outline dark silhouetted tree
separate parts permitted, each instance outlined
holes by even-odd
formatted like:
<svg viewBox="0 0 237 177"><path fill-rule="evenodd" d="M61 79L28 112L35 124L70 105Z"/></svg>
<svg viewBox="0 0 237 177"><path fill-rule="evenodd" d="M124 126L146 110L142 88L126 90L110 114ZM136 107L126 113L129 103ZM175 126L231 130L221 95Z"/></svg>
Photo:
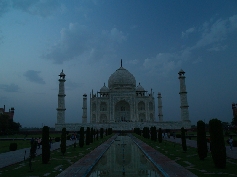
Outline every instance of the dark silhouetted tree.
<svg viewBox="0 0 237 177"><path fill-rule="evenodd" d="M183 151L186 152L187 150L186 139L185 134L185 130L182 126L181 130L181 134L182 144Z"/></svg>
<svg viewBox="0 0 237 177"><path fill-rule="evenodd" d="M79 142L79 146L82 148L84 145L84 127L81 127L80 130L80 135Z"/></svg>
<svg viewBox="0 0 237 177"><path fill-rule="evenodd" d="M63 128L62 131L61 138L61 142L60 146L61 150L61 153L64 155L66 151L66 128Z"/></svg>
<svg viewBox="0 0 237 177"><path fill-rule="evenodd" d="M86 145L89 145L90 143L90 129L91 128L87 127L86 134Z"/></svg>
<svg viewBox="0 0 237 177"><path fill-rule="evenodd" d="M212 149L211 147L212 158L216 167L219 168L225 168L226 166L226 150L224 138L222 125L220 120L216 119L213 119L209 121L209 129L211 145Z"/></svg>
<svg viewBox="0 0 237 177"><path fill-rule="evenodd" d="M207 151L208 153L207 147L206 132L205 128L205 124L204 122L200 120L200 121L197 122L197 147L198 153L200 160L205 160L203 159L207 157Z"/></svg>
<svg viewBox="0 0 237 177"><path fill-rule="evenodd" d="M158 133L158 139L159 143L162 143L162 130L163 129L159 128Z"/></svg>
<svg viewBox="0 0 237 177"><path fill-rule="evenodd" d="M49 162L50 158L50 151L49 136L49 128L48 126L44 126L43 128L42 135L42 162L43 164L47 164Z"/></svg>

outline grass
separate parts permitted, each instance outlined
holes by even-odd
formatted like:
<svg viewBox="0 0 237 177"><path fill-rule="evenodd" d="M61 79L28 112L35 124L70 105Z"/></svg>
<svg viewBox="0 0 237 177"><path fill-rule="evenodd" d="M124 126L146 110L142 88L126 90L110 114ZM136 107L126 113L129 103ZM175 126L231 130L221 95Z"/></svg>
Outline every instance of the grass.
<svg viewBox="0 0 237 177"><path fill-rule="evenodd" d="M133 135L135 136L152 147L158 151L176 162L198 176L199 177L205 176L206 177L214 177L219 176L217 177L226 176L237 176L236 172L237 164L237 160L235 159L227 158L226 168L224 169L217 169L214 165L211 154L212 153L208 153L208 157L204 160L200 160L197 153L197 149L195 148L188 147L188 149L186 153L183 152L181 144L167 141L164 141L163 139L162 143L158 143L158 141L155 142L144 138L135 134Z"/></svg>
<svg viewBox="0 0 237 177"><path fill-rule="evenodd" d="M11 143L17 143L17 147L18 151L20 149L27 148L31 147L30 142L29 140L24 140L26 141L22 140L13 140L15 141L11 140L3 140L5 141L0 141L0 153L10 152L9 151L10 142Z"/></svg>
<svg viewBox="0 0 237 177"><path fill-rule="evenodd" d="M16 135L0 136L0 138L12 138L12 140L1 140L0 143L0 153L9 152L9 149L10 143L17 143L17 150L25 148L29 148L31 147L30 142L30 140L26 139L28 140L16 140L16 138L23 138L26 136L21 134L16 134ZM30 135L26 138L37 138L41 137L41 133L40 135ZM53 133L55 134L51 134L48 136L53 137L59 137L62 135L59 133L57 134Z"/></svg>
<svg viewBox="0 0 237 177"><path fill-rule="evenodd" d="M9 149L10 143L17 143L17 150L25 148L29 148L31 147L30 142L30 140L28 139L34 138L38 138L42 136L41 134L32 135L28 135L26 140L17 140L17 138L25 138L25 135L21 134L17 134L13 135L8 135L0 136L0 138L8 138L13 140L0 140L0 153L9 152ZM52 137L50 138L61 137L61 133L50 133L49 136Z"/></svg>
<svg viewBox="0 0 237 177"><path fill-rule="evenodd" d="M103 138L104 139L95 140L92 144L88 145L84 145L84 147L80 148L77 142L77 147L75 148L72 146L67 147L66 154L63 156L59 149L51 152L51 156L50 160L48 164L42 164L42 157L41 155L36 157L32 162L32 171L30 171L29 165L29 161L27 160L23 162L12 165L11 166L0 169L0 176L3 177L16 177L14 176L22 177L35 176L33 177L43 176L54 177L58 174L87 154L93 150L108 139L114 135L110 135Z"/></svg>

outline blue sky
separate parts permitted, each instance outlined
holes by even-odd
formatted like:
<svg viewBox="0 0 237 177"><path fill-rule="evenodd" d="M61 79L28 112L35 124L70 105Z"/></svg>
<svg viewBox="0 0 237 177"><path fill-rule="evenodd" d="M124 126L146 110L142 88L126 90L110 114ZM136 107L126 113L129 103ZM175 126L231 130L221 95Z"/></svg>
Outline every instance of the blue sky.
<svg viewBox="0 0 237 177"><path fill-rule="evenodd" d="M65 0L0 0L0 107L6 106L6 110L15 107L14 121L21 123L22 127L40 127L45 124L53 128L56 121L56 115L58 87L58 75L63 68L66 78L66 123L80 123L82 115L82 98L84 93L90 94L91 90L98 91L104 84L108 85L109 76L120 67L120 59L123 59L123 67L127 69L135 76L137 84L140 83L149 92L152 87L156 98L159 91L162 95L164 120L171 121L180 121L180 106L178 73L181 68L185 71L190 117L193 125L199 120L208 121L214 117L226 122L230 122L232 118L231 103L237 101L236 91L237 85L236 79L237 73L237 0L215 0L203 1L195 0L143 1L139 0L129 1L101 1L93 0L89 1ZM158 120L158 114L156 109L156 120Z"/></svg>

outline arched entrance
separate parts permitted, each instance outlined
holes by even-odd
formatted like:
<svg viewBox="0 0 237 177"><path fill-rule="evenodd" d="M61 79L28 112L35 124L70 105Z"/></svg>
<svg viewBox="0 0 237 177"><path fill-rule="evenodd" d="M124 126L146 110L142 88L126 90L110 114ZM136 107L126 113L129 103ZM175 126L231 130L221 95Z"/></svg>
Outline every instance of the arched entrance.
<svg viewBox="0 0 237 177"><path fill-rule="evenodd" d="M115 121L118 122L130 122L131 120L130 110L130 106L129 103L124 100L117 102L115 106Z"/></svg>

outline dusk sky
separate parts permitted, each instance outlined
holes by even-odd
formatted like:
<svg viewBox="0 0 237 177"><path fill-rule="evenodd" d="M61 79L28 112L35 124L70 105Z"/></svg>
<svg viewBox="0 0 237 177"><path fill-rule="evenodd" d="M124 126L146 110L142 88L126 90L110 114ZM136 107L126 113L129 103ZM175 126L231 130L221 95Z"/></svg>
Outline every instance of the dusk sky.
<svg viewBox="0 0 237 177"><path fill-rule="evenodd" d="M53 128L57 119L58 81L60 72L63 70L66 75L65 89L66 95L65 99L66 105L66 123L81 123L83 94L85 93L89 96L92 89L96 93L104 84L108 86L108 77L120 67L120 60L123 59L123 67L132 73L136 79L136 85L140 83L148 92L152 89L155 94L156 121L158 121L157 100L157 93L161 92L162 96L164 121L180 121L180 102L178 73L181 68L185 71L190 120L194 125L199 119L207 122L214 117L226 122L231 122L232 116L231 102L237 102L237 0L153 0L149 1L135 0L100 0L17 0L0 0L0 107L6 105L6 109L15 108L14 121L20 123L24 127L41 127L45 124ZM88 122L89 120L89 98L88 100Z"/></svg>

